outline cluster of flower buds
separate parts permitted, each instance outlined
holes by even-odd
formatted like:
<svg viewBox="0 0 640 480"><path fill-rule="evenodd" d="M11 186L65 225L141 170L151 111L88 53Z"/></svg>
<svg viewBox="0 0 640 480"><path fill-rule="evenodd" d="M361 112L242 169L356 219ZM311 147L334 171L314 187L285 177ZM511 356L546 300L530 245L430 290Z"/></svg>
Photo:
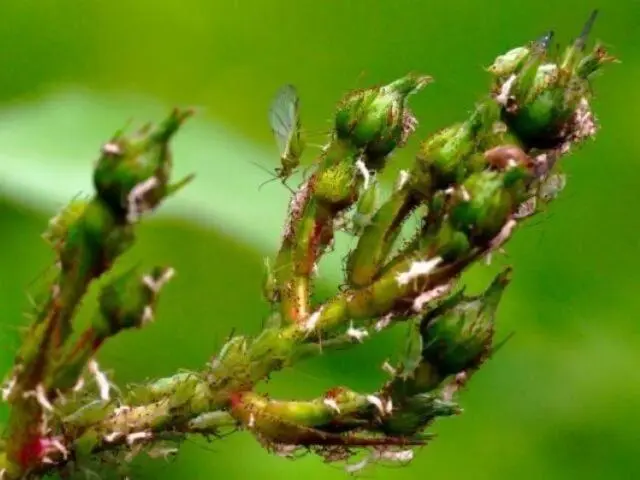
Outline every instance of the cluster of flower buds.
<svg viewBox="0 0 640 480"><path fill-rule="evenodd" d="M384 167L389 154L404 143L411 124L405 97L428 82L428 77L410 75L383 87L361 90L348 95L337 108L334 137L317 162L315 171L293 202L286 237L275 266L287 272L268 284L279 293L270 297L280 308L280 315L306 342L349 337L358 343L369 335L369 326L388 325L394 319L412 319L414 327L412 354L393 371L393 379L375 395L383 406L388 403L394 407L378 418L377 429L363 421L359 432L384 433L392 444L399 435L408 438L424 429L435 416L456 410L449 403L452 393L492 352L494 314L511 272L507 270L479 297L467 297L460 291L437 305L450 291L468 266L502 248L521 219L534 214L564 187L564 178L557 170L557 160L573 146L595 135L595 119L589 108L592 75L611 59L600 45L585 53L586 39L596 14L591 16L579 37L559 56L550 47L552 34L499 56L489 68L494 84L491 93L478 103L468 119L434 133L422 144L412 169L403 172L389 197L377 206L380 189L367 175ZM354 210L352 230L358 241L346 260L346 286L332 298L314 307L311 301L311 272L340 217L351 206ZM332 396L322 413L331 416L331 425L353 432L344 413L349 409ZM261 431L260 411L276 406L263 398L250 408L243 401L236 404L246 409L238 417L243 423L254 412L251 423L257 434ZM310 416L302 419L287 418L287 425L297 425L318 440L330 429ZM401 228L420 206L421 223L412 240L397 249ZM277 443L277 425L295 405L284 402L280 414L270 413L267 437ZM321 408L319 401L305 406L311 409ZM361 189L355 181L362 176Z"/></svg>
<svg viewBox="0 0 640 480"><path fill-rule="evenodd" d="M407 97L429 83L429 77L417 75L408 75L387 85L366 89L349 94L340 102L335 117L335 127L331 139L316 162L314 173L293 197L286 225L283 243L274 265L270 298L280 298L282 317L288 322L300 322L310 314L309 298L310 278L322 253L333 242L337 218L352 206L358 204L358 211L364 215L356 218L358 222L368 222L375 203L375 183L371 177L385 165L385 160L396 147L402 146L415 127L415 122L407 107ZM366 192L362 202L357 202L362 190Z"/></svg>
<svg viewBox="0 0 640 480"><path fill-rule="evenodd" d="M18 355L15 368L1 392L12 405L7 441L0 445L0 478L16 478L106 450L128 449L131 455L146 447L160 456L175 450L159 442L166 431L174 438L191 433L211 434L227 427L245 427L271 450L286 457L307 448L330 461L349 461L355 449L368 450L364 460L346 467L351 472L378 461L407 462L413 457L412 446L423 444L430 437L424 430L438 417L459 414L453 395L495 350L493 320L512 271L506 268L481 295L469 296L456 287L465 269L503 246L519 223L553 200L566 183L558 170L558 159L596 132L596 124L589 105L592 75L611 59L600 45L586 53L586 39L595 18L593 14L574 43L558 56L550 47L552 33L498 57L488 69L493 78L492 92L480 101L467 119L436 132L424 141L411 168L401 172L387 199L380 199L383 190L374 178L397 148L404 146L417 124L407 105L407 98L431 81L428 76L411 74L388 84L350 93L338 104L330 140L317 158L312 173L292 196L281 246L274 262L267 261L263 294L274 310L259 336L232 335L203 373L181 372L169 378L137 386L110 402L110 383L93 358L101 344L121 330L140 327L152 319L158 292L173 270L160 267L141 277L134 269L106 281L99 299L99 313L85 332L74 332L73 315L91 282L109 270L118 256L131 245L136 221L191 179L171 183L170 139L191 112L176 110L156 129L145 128L132 138L118 133L103 148L94 173L95 197L75 200L52 221L45 236L57 253L59 270ZM308 401L279 400L256 392L254 387L278 370L311 355L359 344L393 323L409 326L409 337L403 357L396 365L383 364L390 379L373 392L361 393L340 386ZM270 112L271 125L279 142L281 167L276 175L284 181L299 164L303 143L296 88L284 86ZM353 214L347 229L358 239L346 259L344 284L332 297L319 303L313 294L317 266L349 212ZM93 375L101 398L91 401L64 398L77 389L85 368ZM397 241L411 214L418 212L420 223L404 246Z"/></svg>
<svg viewBox="0 0 640 480"><path fill-rule="evenodd" d="M599 43L590 52L585 53L587 37L591 29L597 13L593 12L580 35L561 55L552 55L550 47L553 31L527 46L514 49L497 58L489 69L495 77L494 99L501 105L502 120L517 138L525 151L556 151L566 153L572 144L591 137L595 134L596 126L589 105L589 99L591 95L590 80L603 65L614 60ZM542 173L553 167L553 163L542 166Z"/></svg>
<svg viewBox="0 0 640 480"><path fill-rule="evenodd" d="M52 442L46 424L53 425L69 394L73 394L82 386L85 369L94 376L102 402L109 401L110 383L93 358L104 341L125 329L143 326L153 319L153 309L160 287L171 277L172 269L158 268L145 275L140 275L135 268L107 281L100 296L100 312L83 332L73 322L76 310L92 282L110 270L117 258L130 247L134 239L133 223L146 211L154 208L166 197L186 183L191 177L174 184L170 183L171 170L170 139L191 112L175 110L157 129L148 126L130 138L120 131L103 147L94 172L95 197L74 199L52 220L43 236L51 245L57 255L55 277L47 292L36 306L35 321L18 352L14 369L6 383L3 396L13 407L8 430L11 441L6 450L10 466L7 475L42 467L43 462L53 463L51 452L41 446ZM56 443L64 447L64 442L56 437Z"/></svg>

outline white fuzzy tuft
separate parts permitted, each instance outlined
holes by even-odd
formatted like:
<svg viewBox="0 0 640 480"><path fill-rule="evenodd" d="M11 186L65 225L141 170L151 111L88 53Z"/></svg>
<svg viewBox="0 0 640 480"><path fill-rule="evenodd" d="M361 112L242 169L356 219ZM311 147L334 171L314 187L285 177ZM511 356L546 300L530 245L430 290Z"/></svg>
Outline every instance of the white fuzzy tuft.
<svg viewBox="0 0 640 480"><path fill-rule="evenodd" d="M408 271L398 274L396 278L399 285L405 285L414 280L422 276L425 276L431 273L442 261L442 257L436 257L432 259L424 261L417 261L412 263L410 268Z"/></svg>

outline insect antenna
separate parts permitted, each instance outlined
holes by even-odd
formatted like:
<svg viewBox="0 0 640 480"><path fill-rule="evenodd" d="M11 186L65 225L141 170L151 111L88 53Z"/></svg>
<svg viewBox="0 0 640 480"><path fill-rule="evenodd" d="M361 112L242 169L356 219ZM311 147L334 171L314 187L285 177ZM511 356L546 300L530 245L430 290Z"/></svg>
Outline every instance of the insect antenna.
<svg viewBox="0 0 640 480"><path fill-rule="evenodd" d="M263 182L258 186L258 190L261 190L263 186L274 181L281 179L282 177L276 174L271 170L256 162L252 161L249 163L251 163L259 168L270 176L273 177L268 180ZM295 193L285 182L283 178L282 183L291 193Z"/></svg>
<svg viewBox="0 0 640 480"><path fill-rule="evenodd" d="M271 176L275 176L273 171L270 169L254 161L251 161L249 162L256 166L263 171Z"/></svg>
<svg viewBox="0 0 640 480"><path fill-rule="evenodd" d="M266 185L274 181L275 181L279 180L279 177L274 175L273 178L271 178L263 182L258 186L258 190L260 190ZM287 185L283 183L284 185L291 190Z"/></svg>

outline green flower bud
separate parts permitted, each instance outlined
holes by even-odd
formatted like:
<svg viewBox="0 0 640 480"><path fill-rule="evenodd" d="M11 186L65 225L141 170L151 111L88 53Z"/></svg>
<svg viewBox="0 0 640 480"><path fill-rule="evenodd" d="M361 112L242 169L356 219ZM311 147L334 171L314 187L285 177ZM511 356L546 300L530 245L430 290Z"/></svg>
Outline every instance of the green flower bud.
<svg viewBox="0 0 640 480"><path fill-rule="evenodd" d="M378 158L389 154L392 150L406 141L407 131L415 127L406 106L407 98L410 94L415 93L431 81L430 77L422 75L410 74L387 85L353 92L343 99L338 107L335 119L335 127L338 138L349 142L356 147L366 149L368 155Z"/></svg>
<svg viewBox="0 0 640 480"><path fill-rule="evenodd" d="M193 113L189 110L174 110L169 117L152 132L148 132L148 127L142 129L135 137L125 137L120 131L104 146L94 172L94 184L98 195L110 208L114 213L133 224L144 212L154 209L164 198L186 184L192 177L187 177L175 184L170 184L172 162L169 147L169 141L184 121Z"/></svg>
<svg viewBox="0 0 640 480"><path fill-rule="evenodd" d="M451 211L451 221L455 230L463 231L479 241L486 241L498 234L509 217L526 198L526 186L523 178L527 173L519 168L514 168L507 172L485 171L473 174L465 181L460 189L460 198Z"/></svg>
<svg viewBox="0 0 640 480"><path fill-rule="evenodd" d="M603 64L611 60L602 47L598 46L590 53L585 55L584 50L587 35L595 18L595 13L589 19L581 35L565 52L562 58L551 58L543 47L534 48L524 63L514 71L512 75L501 83L495 99L503 108L503 119L527 150L533 148L566 150L570 143L581 140L596 133L590 113L584 115L584 106L591 94L587 78ZM590 123L586 126L587 116Z"/></svg>
<svg viewBox="0 0 640 480"><path fill-rule="evenodd" d="M396 408L390 417L384 419L383 430L387 435L393 435L410 436L424 429L437 417L450 416L460 413L460 408L455 403L438 398L437 396L426 393L421 393L403 400L400 408Z"/></svg>
<svg viewBox="0 0 640 480"><path fill-rule="evenodd" d="M434 365L444 375L452 375L478 366L490 351L494 332L494 320L499 302L506 287L510 283L511 269L505 269L492 283L483 294L473 297L468 297L461 291L425 315L420 322L424 348L422 353L424 360Z"/></svg>
<svg viewBox="0 0 640 480"><path fill-rule="evenodd" d="M112 336L120 330L139 327L153 320L153 305L160 289L173 275L173 269L156 267L150 274L139 276L136 269L131 269L118 277L105 286L101 293L99 301L100 309L103 318L96 322L94 328L102 337Z"/></svg>
<svg viewBox="0 0 640 480"><path fill-rule="evenodd" d="M410 180L412 189L422 194L427 198L431 198L434 190L445 189L453 184L460 183L467 175L470 170L474 169L472 154L489 137L493 135L493 125L499 118L500 110L491 102L486 102L477 106L470 118L466 121L444 129L431 136L420 148L415 167Z"/></svg>
<svg viewBox="0 0 640 480"><path fill-rule="evenodd" d="M439 229L434 241L436 248L437 256L441 257L445 261L453 262L462 257L470 251L472 247L467 235L461 231L455 229L450 223L446 223Z"/></svg>

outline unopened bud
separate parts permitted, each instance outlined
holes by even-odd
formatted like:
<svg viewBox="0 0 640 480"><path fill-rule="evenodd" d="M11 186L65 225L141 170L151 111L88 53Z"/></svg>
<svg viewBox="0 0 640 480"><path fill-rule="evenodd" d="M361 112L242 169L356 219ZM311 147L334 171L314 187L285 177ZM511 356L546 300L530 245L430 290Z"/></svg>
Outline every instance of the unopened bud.
<svg viewBox="0 0 640 480"><path fill-rule="evenodd" d="M500 274L496 278L486 291L478 296L468 297L461 293L456 295L425 315L421 323L421 331L424 348L422 354L424 359L435 366L444 375L451 375L475 367L481 363L491 348L494 330L494 319L502 294L510 281L511 269L507 269Z"/></svg>
<svg viewBox="0 0 640 480"><path fill-rule="evenodd" d="M153 319L153 307L160 287L171 277L173 269L157 267L148 274L141 277L135 269L131 269L113 280L103 288L99 301L102 317L95 326L95 330L100 332L105 337L113 335L119 331L124 329L140 327Z"/></svg>
<svg viewBox="0 0 640 480"><path fill-rule="evenodd" d="M415 93L431 81L430 77L422 75L410 74L387 85L367 89L351 93L340 103L335 119L335 126L338 137L347 141L356 147L366 149L368 154L377 157L383 157L406 140L406 134L405 130L411 122L407 122L405 116L410 114L406 108L407 98L410 94Z"/></svg>
<svg viewBox="0 0 640 480"><path fill-rule="evenodd" d="M509 92L502 91L507 84L507 79L503 82L500 94L496 96L496 100L503 105L503 119L526 148L553 149L559 148L565 144L583 140L585 136L576 136L574 131L580 127L576 121L576 113L582 103L590 97L588 78L604 64L612 61L602 46L597 45L591 53L584 54L586 39L595 18L595 12L588 20L583 32L573 44L567 48L562 56L554 58L545 48L533 48L529 55L513 71L513 77L509 79ZM507 102L502 96L508 95Z"/></svg>
<svg viewBox="0 0 640 480"><path fill-rule="evenodd" d="M170 184L171 167L172 165L169 141L186 119L193 113L189 110L176 110L154 130L149 132L149 128L143 128L136 136L128 137L119 133L104 146L94 172L94 184L98 195L116 214L124 217L128 222L133 223L145 212L153 209L166 197L188 182L192 177L188 177L175 184Z"/></svg>

